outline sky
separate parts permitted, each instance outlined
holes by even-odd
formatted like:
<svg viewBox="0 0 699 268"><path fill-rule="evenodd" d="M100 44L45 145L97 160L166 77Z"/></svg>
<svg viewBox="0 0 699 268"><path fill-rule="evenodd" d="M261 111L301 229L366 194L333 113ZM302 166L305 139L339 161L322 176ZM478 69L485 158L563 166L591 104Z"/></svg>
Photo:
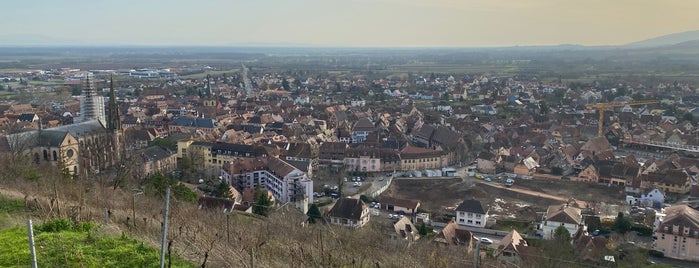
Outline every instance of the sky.
<svg viewBox="0 0 699 268"><path fill-rule="evenodd" d="M222 46L235 45L287 45L385 47L482 47L575 44L584 45L619 45L668 34L699 29L699 1L691 0L195 0L129 0L109 1L87 0L5 0L0 3L0 42L61 44L84 45Z"/></svg>

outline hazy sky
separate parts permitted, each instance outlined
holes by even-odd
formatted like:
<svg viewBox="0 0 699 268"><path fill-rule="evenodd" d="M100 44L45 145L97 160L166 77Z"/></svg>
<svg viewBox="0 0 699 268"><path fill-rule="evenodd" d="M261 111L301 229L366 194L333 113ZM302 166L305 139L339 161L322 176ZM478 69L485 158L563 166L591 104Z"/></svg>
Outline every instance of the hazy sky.
<svg viewBox="0 0 699 268"><path fill-rule="evenodd" d="M9 0L0 2L0 38L27 40L53 40L57 43L78 43L88 45L114 44L149 45L212 45L259 44L298 44L340 46L499 46L572 44L595 45L611 45L622 44L672 33L699 29L699 1L693 0L195 0L123 0L111 1L89 0Z"/></svg>

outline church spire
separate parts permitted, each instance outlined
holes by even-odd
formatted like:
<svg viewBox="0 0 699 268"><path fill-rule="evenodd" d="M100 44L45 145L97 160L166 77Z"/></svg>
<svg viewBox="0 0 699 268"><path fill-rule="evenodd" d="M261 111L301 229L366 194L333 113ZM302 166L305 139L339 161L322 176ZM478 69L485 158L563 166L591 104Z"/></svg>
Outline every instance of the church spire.
<svg viewBox="0 0 699 268"><path fill-rule="evenodd" d="M109 111L107 123L107 128L112 131L116 131L121 129L120 118L118 110L117 100L116 98L114 85L113 74L110 77L110 91L108 107L108 111Z"/></svg>

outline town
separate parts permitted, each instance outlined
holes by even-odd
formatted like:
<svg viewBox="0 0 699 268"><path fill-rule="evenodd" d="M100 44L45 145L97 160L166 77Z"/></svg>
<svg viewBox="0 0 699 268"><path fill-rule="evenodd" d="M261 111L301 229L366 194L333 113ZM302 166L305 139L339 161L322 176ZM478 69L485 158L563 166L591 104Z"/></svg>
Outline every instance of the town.
<svg viewBox="0 0 699 268"><path fill-rule="evenodd" d="M201 217L252 217L249 224L277 216L298 220L302 229L322 225L351 234L369 228L376 239L396 245L421 245L424 251L447 247L454 254L435 267L491 264L506 267L559 267L565 263L602 266L647 265L669 259L699 262L699 198L699 107L698 80L679 81L658 77L651 79L596 79L585 82L497 72L425 72L395 63L380 73L353 68L355 61L341 57L327 69L300 70L264 57L260 60L240 59L221 64L163 65L128 68L115 64L109 69L71 66L0 71L0 129L6 180L32 179L38 172L63 178L60 184L92 184L82 189L105 198L96 206L109 212L102 216L77 203L61 208L56 199L69 199L67 192L42 205L37 190L20 194L58 216L115 223L136 233L139 225L160 224L154 212L143 209L138 193L162 200L166 188L173 187L175 200L192 206ZM214 224L198 232L205 236L230 232L225 225ZM338 256L319 266L339 264L349 260ZM125 194L132 205L109 201ZM218 259L222 266L238 266Z"/></svg>

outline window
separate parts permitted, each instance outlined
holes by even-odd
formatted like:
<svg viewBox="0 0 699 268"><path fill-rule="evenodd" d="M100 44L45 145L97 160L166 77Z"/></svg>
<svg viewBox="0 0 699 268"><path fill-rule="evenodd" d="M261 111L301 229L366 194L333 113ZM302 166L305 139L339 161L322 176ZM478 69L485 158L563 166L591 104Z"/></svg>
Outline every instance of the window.
<svg viewBox="0 0 699 268"><path fill-rule="evenodd" d="M468 217L473 217L473 213L468 213Z"/></svg>
<svg viewBox="0 0 699 268"><path fill-rule="evenodd" d="M469 224L473 224L473 221L472 220L468 220L467 223Z"/></svg>
<svg viewBox="0 0 699 268"><path fill-rule="evenodd" d="M476 221L476 225L481 225L481 221Z"/></svg>
<svg viewBox="0 0 699 268"><path fill-rule="evenodd" d="M461 219L458 221L463 223L464 221L464 219Z"/></svg>

